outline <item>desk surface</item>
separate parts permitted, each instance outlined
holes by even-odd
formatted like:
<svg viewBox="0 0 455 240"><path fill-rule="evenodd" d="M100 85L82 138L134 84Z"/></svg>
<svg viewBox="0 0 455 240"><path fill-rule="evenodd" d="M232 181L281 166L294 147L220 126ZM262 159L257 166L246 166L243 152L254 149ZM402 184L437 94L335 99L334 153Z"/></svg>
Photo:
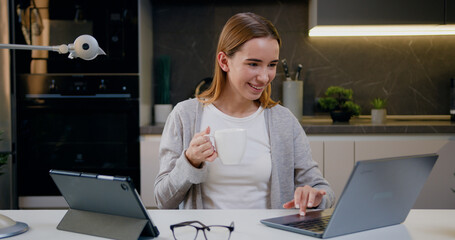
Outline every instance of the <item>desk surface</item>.
<svg viewBox="0 0 455 240"><path fill-rule="evenodd" d="M157 226L160 232L160 236L155 239L173 239L169 226L175 223L192 220L198 220L208 225L217 224L229 225L231 221L235 221L235 230L232 234L231 239L318 239L294 233L271 228L262 225L259 221L261 219L297 213L297 210L150 210L149 214ZM440 240L445 239L455 239L455 210L412 210L403 224L332 238L330 239L367 239L371 240L378 239L398 239L402 240L411 239L415 240L424 239ZM84 239L105 239L92 236L57 230L56 227L66 212L66 210L0 210L0 213L10 217L17 221L26 222L30 228L28 232L7 239L15 240L30 239L38 240L45 239L63 239L70 240L75 239L79 240ZM198 239L203 239L202 235L198 235Z"/></svg>

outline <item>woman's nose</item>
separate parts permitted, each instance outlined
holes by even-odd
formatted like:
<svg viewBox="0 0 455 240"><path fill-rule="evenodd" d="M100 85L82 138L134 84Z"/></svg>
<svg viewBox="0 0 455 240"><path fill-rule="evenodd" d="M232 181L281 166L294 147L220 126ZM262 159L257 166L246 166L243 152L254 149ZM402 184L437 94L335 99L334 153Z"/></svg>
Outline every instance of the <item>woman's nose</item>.
<svg viewBox="0 0 455 240"><path fill-rule="evenodd" d="M268 82L269 81L269 77L268 70L266 69L261 69L261 70L258 74L258 80L265 82Z"/></svg>

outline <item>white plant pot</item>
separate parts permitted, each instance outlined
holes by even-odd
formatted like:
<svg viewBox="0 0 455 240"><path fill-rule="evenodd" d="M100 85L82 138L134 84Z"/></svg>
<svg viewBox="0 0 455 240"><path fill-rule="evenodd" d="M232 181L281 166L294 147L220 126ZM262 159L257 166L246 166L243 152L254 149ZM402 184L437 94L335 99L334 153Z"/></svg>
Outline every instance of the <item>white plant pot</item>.
<svg viewBox="0 0 455 240"><path fill-rule="evenodd" d="M156 104L155 103L154 108L155 124L164 124L166 121L168 116L172 110L172 104Z"/></svg>
<svg viewBox="0 0 455 240"><path fill-rule="evenodd" d="M374 124L385 124L386 122L386 118L387 114L386 109L372 109L371 112L371 123Z"/></svg>

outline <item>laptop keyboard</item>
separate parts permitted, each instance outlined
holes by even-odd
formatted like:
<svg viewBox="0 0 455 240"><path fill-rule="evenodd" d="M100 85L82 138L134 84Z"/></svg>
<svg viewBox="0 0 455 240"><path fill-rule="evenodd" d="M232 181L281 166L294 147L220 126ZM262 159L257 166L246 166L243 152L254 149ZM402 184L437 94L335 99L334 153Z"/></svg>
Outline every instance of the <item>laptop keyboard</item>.
<svg viewBox="0 0 455 240"><path fill-rule="evenodd" d="M315 232L323 232L327 226L331 216L329 215L330 216L326 216L319 218L310 220L306 220L297 222L294 222L286 224L285 225L302 229Z"/></svg>

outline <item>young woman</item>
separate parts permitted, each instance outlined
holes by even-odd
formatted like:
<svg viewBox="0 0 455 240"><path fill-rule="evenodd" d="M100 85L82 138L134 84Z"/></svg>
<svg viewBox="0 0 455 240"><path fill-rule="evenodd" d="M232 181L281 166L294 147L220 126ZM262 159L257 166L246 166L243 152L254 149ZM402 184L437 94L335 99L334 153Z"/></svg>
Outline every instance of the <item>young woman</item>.
<svg viewBox="0 0 455 240"><path fill-rule="evenodd" d="M239 209L244 208L300 208L301 214L305 214L307 208L327 208L333 206L334 194L312 158L308 140L299 122L290 111L271 99L271 81L275 78L281 40L276 29L271 22L262 17L252 13L239 13L230 18L223 28L218 44L214 78L210 87L194 99L183 101L175 106L164 127L160 148L160 171L155 182L155 197L159 208L207 208ZM247 128L247 145L241 164L237 165L223 165L217 157L217 153L207 135L216 130L227 128Z"/></svg>

